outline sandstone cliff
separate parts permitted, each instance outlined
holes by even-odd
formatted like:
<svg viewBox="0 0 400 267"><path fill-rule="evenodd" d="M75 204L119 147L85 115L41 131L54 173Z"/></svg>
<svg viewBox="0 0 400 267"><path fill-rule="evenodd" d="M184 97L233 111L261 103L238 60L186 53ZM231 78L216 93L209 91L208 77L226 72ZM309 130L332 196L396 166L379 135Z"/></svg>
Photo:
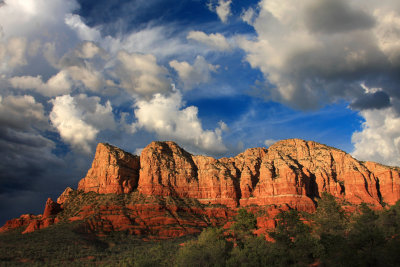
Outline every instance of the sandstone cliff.
<svg viewBox="0 0 400 267"><path fill-rule="evenodd" d="M79 182L78 189L87 192L92 191L98 193L130 193L137 187L140 164L139 163L139 157L131 154L111 145L100 143L97 147L95 157L93 161L91 169L87 173L86 177Z"/></svg>
<svg viewBox="0 0 400 267"><path fill-rule="evenodd" d="M285 203L298 208L308 210L312 209L312 205L311 201L318 197L320 193L325 191L337 197L343 198L351 203L357 204L364 202L379 206L382 201L386 201L387 192L380 192L377 183L378 177L376 177L362 164L343 151L336 149L314 142L295 139L291 139L278 142L270 147L265 156L261 160L261 165L259 171L260 175L256 179L256 184L254 192L250 198L242 200L241 204L262 204Z"/></svg>
<svg viewBox="0 0 400 267"><path fill-rule="evenodd" d="M128 231L134 234L164 238L199 232L209 225L223 225L228 222L238 206L248 206L255 211L261 211L266 214L258 219L259 228L275 227L273 215L290 208L311 212L315 210L317 201L322 192L328 192L340 199L344 206L350 207L365 202L376 208L381 208L386 204L392 205L400 199L400 169L371 162L359 162L343 151L314 142L294 139L280 141L268 148L252 148L234 157L217 159L210 157L190 154L173 142L153 142L144 149L139 157L107 144L98 145L91 169L79 183L78 190L67 188L54 203L51 199L47 201L43 215L23 215L19 218L8 221L0 230L0 232L20 227L25 227L25 234L61 221L81 221L89 231L99 232L120 231Z"/></svg>
<svg viewBox="0 0 400 267"><path fill-rule="evenodd" d="M99 144L93 164L87 175L79 184L78 189L86 192L93 191L99 193L114 193L131 192L138 184L138 191L146 195L175 196L187 198L195 198L204 204L223 204L229 207L256 205L287 204L291 207L312 212L315 208L315 199L319 197L321 192L327 192L354 204L365 202L379 207L382 203L393 204L400 198L400 185L399 170L371 162L362 163L340 150L314 142L297 139L290 139L278 142L269 148L252 148L232 158L215 159L207 156L192 155L173 142L153 142L143 149L140 159L130 154L109 145Z"/></svg>
<svg viewBox="0 0 400 267"><path fill-rule="evenodd" d="M202 202L224 204L231 206L236 206L239 198L235 185L238 181L233 166L214 159L210 157L200 156L194 156L185 151L173 142L153 142L142 151L140 159L141 163L140 176L138 188L139 192L149 195L160 195L165 196L172 195L176 195L180 197L195 198Z"/></svg>
<svg viewBox="0 0 400 267"><path fill-rule="evenodd" d="M201 203L224 204L230 207L252 205L287 204L293 208L309 211L315 209L315 199L319 197L321 192L328 192L333 195L354 204L365 202L375 206L380 206L384 203L392 204L400 198L400 187L399 170L378 164L359 162L343 151L314 142L295 139L279 141L268 149L260 148L249 149L235 157L231 158L214 159L210 157L191 155L172 142L153 142L142 151L140 175L138 189L142 194L167 196L172 194L182 197L197 198Z"/></svg>

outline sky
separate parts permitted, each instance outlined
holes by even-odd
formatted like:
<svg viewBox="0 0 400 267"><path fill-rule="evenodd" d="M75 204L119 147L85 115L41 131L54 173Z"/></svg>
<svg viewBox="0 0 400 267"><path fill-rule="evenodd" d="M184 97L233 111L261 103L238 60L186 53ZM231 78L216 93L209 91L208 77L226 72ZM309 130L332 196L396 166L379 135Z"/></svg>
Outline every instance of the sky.
<svg viewBox="0 0 400 267"><path fill-rule="evenodd" d="M131 0L2 0L0 7L0 223L24 213L42 213L47 197L57 198L68 185L74 188L90 167L97 143L106 142L136 154L153 140L173 140L193 154L203 154L216 157L233 156L251 147L267 147L279 139L298 138L315 141L344 150L360 160L368 160L400 166L400 2L396 0L259 0L246 1L234 0Z"/></svg>

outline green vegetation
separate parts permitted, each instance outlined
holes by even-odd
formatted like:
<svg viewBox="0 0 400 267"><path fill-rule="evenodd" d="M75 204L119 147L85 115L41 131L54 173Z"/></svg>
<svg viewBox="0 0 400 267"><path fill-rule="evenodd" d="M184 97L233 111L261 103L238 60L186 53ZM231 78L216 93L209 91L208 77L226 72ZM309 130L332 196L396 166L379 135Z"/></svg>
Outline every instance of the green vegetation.
<svg viewBox="0 0 400 267"><path fill-rule="evenodd" d="M203 231L196 240L189 242L183 247L179 250L176 261L177 266L194 266L198 267L217 266L223 266L229 257L229 253L232 248L232 243L227 241L225 238L222 229L211 228Z"/></svg>
<svg viewBox="0 0 400 267"><path fill-rule="evenodd" d="M270 242L265 237L252 234L257 227L257 216L245 209L240 209L230 229L212 228L205 229L200 235L161 241L146 241L123 232L115 232L107 236L101 237L85 232L80 223L70 224L61 223L31 234L21 235L18 230L0 235L0 266L13 266L17 265L38 266L180 266L320 266L400 266L400 202L390 208L380 211L374 211L364 204L351 214L346 213L332 195L324 194L318 202L318 208L314 214L303 214L293 209L276 215L277 225L274 231L268 232ZM94 196L82 196L81 201ZM179 201L173 199L165 201Z"/></svg>
<svg viewBox="0 0 400 267"><path fill-rule="evenodd" d="M86 233L79 223L72 224L59 224L28 234L23 235L18 231L9 232L0 235L0 266L101 266L173 266L175 255L180 247L180 244L194 238L192 236L162 241L144 241L137 237L128 234L124 232L115 232L109 235L102 237Z"/></svg>

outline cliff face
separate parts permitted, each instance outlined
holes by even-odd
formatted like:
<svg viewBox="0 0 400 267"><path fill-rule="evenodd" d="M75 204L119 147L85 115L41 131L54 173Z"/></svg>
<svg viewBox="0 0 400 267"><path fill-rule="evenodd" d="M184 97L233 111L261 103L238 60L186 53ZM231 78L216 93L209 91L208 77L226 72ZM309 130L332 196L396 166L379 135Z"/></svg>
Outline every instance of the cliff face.
<svg viewBox="0 0 400 267"><path fill-rule="evenodd" d="M249 149L235 157L231 158L214 159L210 157L191 155L172 142L153 142L142 151L140 176L138 189L142 194L167 196L172 194L182 197L197 198L201 203L223 204L233 207L239 205L243 206L252 205L287 204L294 208L309 211L315 209L314 199L319 197L321 192L328 192L351 203L357 204L364 202L377 206L384 202L393 205L400 197L399 191L400 187L399 170L385 166L368 162L364 164L358 161L343 151L314 142L295 139L279 141L268 149L260 148Z"/></svg>
<svg viewBox="0 0 400 267"><path fill-rule="evenodd" d="M310 212L315 210L317 200L322 192L328 192L349 205L365 202L379 209L384 204L392 205L400 198L400 169L386 166L371 162L359 162L343 151L314 142L295 139L279 141L267 149L263 148L252 148L234 157L217 159L205 156L192 155L173 142L153 142L143 149L140 158L108 144L99 144L91 167L86 176L79 182L78 191L68 188L63 192L56 202L48 199L43 215L34 216L24 215L17 219L10 220L1 228L0 232L19 227L27 226L25 233L46 227L59 221L84 221L89 230L98 231L128 230L135 234L154 235L160 237L169 237L198 232L210 224L225 225L238 206L251 206L251 209L267 209L269 215L274 214L283 209L293 208ZM273 227L274 223L273 217L258 218L259 227ZM111 194L114 198L101 205L97 201L108 197L100 194ZM83 204L76 199L86 199L91 194L98 196ZM195 206L188 199L196 200ZM213 204L223 204L225 208ZM172 199L174 203L168 203Z"/></svg>
<svg viewBox="0 0 400 267"><path fill-rule="evenodd" d="M378 197L380 194L382 201L390 205L395 204L400 198L400 168L390 168L374 162L367 162L363 165L370 171L372 176L375 177L378 190Z"/></svg>
<svg viewBox="0 0 400 267"><path fill-rule="evenodd" d="M91 169L87 173L86 177L81 180L78 185L78 189L87 192L91 191L104 194L109 193L114 193L118 194L123 193L131 193L137 186L139 175L139 167L140 169L139 157L131 154L111 145L100 143L97 147L95 157L93 161Z"/></svg>
<svg viewBox="0 0 400 267"><path fill-rule="evenodd" d="M176 195L180 197L195 198L202 202L217 204L225 204L229 206L236 206L239 198L235 185L238 181L236 171L231 164L226 164L210 157L200 156L194 156L185 151L173 142L153 142L142 151L140 159L141 163L140 175L138 191L144 194L151 195L161 195L163 196Z"/></svg>
<svg viewBox="0 0 400 267"><path fill-rule="evenodd" d="M192 155L181 148L175 142L153 142L143 149L140 158L106 144L99 144L92 166L85 178L80 181L78 189L87 192L92 191L98 193L130 193L137 187L140 193L147 195L174 196L198 199L201 203L222 204L232 207L254 205L287 204L294 208L309 211L315 209L314 200L324 191L352 203L357 204L364 202L377 206L383 203L394 204L400 197L400 170L371 162L361 163L343 151L314 142L295 139L279 141L269 148L251 148L233 158L215 159L211 157Z"/></svg>
<svg viewBox="0 0 400 267"><path fill-rule="evenodd" d="M379 195L377 184L377 179L364 165L353 158L348 153L313 142L293 139L278 142L270 147L266 155L261 160L260 174L252 198L247 199L243 199L242 204L270 204L279 202L281 203L285 202L292 206L309 210L312 206L311 200L319 197L320 193L325 191L337 197L343 198L351 203L357 204L364 202L379 206L381 201L381 197L386 201L386 191Z"/></svg>

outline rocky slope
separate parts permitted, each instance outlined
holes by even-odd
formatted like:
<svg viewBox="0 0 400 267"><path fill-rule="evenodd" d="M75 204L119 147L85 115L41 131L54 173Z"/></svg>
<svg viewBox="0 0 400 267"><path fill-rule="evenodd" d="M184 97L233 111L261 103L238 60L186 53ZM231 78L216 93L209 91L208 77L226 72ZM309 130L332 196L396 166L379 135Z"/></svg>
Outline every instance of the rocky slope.
<svg viewBox="0 0 400 267"><path fill-rule="evenodd" d="M48 199L43 215L23 215L19 218L8 221L0 230L0 232L24 226L24 233L31 232L61 221L65 222L78 221L82 222L88 230L97 232L124 231L149 237L164 238L199 232L203 228L209 225L225 225L240 206L251 206L252 211L261 211L264 215L258 218L259 226L265 228L274 226L273 216L281 210L291 208L313 212L321 192L327 192L339 198L344 205L354 205L365 202L379 209L386 204L393 205L400 197L400 169L371 162L359 162L343 151L314 142L295 139L279 141L267 149L263 148L249 149L235 157L216 159L204 156L192 155L173 142L153 142L144 149L139 157L107 144L98 145L93 163L85 178L80 181L76 191L68 187L56 201Z"/></svg>

